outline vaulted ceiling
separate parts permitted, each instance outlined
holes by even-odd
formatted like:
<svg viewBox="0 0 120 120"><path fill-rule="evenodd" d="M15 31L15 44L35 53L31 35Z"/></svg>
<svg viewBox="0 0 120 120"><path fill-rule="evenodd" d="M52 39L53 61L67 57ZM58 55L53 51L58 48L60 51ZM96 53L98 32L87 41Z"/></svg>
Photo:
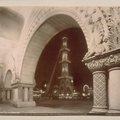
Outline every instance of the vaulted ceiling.
<svg viewBox="0 0 120 120"><path fill-rule="evenodd" d="M4 61L5 56L9 51L10 53L10 49L16 46L17 43L20 37L24 22L24 20L23 16L15 11L8 8L6 8L0 7L0 63Z"/></svg>

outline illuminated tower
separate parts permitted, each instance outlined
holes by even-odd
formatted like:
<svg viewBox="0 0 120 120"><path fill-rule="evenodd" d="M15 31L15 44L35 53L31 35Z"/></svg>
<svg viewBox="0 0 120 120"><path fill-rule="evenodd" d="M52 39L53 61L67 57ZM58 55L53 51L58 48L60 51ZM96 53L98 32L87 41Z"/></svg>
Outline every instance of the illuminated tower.
<svg viewBox="0 0 120 120"><path fill-rule="evenodd" d="M70 76L69 71L69 65L71 62L72 61L68 60L68 54L70 50L69 48L68 50L67 44L67 40L69 40L65 37L62 38L63 41L62 46L60 50L61 54L61 61L59 62L61 65L61 76L57 78L60 80L59 87L59 95L64 98L67 98L72 95L73 91L73 78L74 77Z"/></svg>

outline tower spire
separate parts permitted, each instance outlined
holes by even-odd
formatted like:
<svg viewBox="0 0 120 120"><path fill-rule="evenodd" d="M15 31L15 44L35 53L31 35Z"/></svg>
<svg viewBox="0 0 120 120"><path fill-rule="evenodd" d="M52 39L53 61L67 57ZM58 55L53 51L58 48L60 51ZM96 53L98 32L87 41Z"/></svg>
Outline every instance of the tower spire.
<svg viewBox="0 0 120 120"><path fill-rule="evenodd" d="M63 44L62 42L62 46L60 50L61 54L61 59L59 63L61 64L61 76L57 78L60 80L59 89L59 95L60 93L61 97L66 98L71 96L73 92L73 78L74 77L70 76L69 69L69 65L71 62L68 58L68 53L70 52L70 48L69 50L67 43L68 45L68 38L67 37L63 37L62 40Z"/></svg>

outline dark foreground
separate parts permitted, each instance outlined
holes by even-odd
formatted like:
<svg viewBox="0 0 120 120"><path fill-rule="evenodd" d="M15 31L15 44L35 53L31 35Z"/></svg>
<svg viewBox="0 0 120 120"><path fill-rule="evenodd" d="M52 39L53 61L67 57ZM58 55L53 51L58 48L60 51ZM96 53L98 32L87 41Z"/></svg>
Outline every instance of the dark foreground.
<svg viewBox="0 0 120 120"><path fill-rule="evenodd" d="M88 113L92 108L92 104L93 104L92 100L39 100L36 102L37 106L36 107L22 108L18 108L14 107L11 105L7 103L8 104L4 103L0 103L0 112L1 116L2 114L6 114L6 115L8 114L15 115L13 114L18 115L16 114L25 115L31 115L29 114L34 115L80 115L84 114L83 115Z"/></svg>
<svg viewBox="0 0 120 120"><path fill-rule="evenodd" d="M54 109L55 111L55 109L57 110L58 108L59 112L57 113L73 113L80 114L78 113L82 114L90 112L91 108L92 110L93 101L91 100L38 100L40 101L36 101L37 106L38 106Z"/></svg>

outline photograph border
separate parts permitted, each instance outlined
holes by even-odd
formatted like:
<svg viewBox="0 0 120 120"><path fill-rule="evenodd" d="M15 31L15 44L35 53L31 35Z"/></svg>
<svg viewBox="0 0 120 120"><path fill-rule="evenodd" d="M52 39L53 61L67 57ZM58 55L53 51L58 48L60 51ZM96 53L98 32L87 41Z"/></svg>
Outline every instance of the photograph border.
<svg viewBox="0 0 120 120"><path fill-rule="evenodd" d="M97 0L0 0L0 6L54 6L52 7L56 6L65 7L70 6L68 7L77 6L81 6L79 7L86 6L90 6L88 7L97 6L102 6L106 7L111 6L116 6L120 5L120 0L103 0L105 1ZM28 119L31 120L57 120L55 119L60 120L64 119L71 120L95 120L93 119L102 120L100 119L107 120L119 120L120 118L120 116L98 116L94 115L96 116L0 116L0 119L5 120L9 119L14 120Z"/></svg>

